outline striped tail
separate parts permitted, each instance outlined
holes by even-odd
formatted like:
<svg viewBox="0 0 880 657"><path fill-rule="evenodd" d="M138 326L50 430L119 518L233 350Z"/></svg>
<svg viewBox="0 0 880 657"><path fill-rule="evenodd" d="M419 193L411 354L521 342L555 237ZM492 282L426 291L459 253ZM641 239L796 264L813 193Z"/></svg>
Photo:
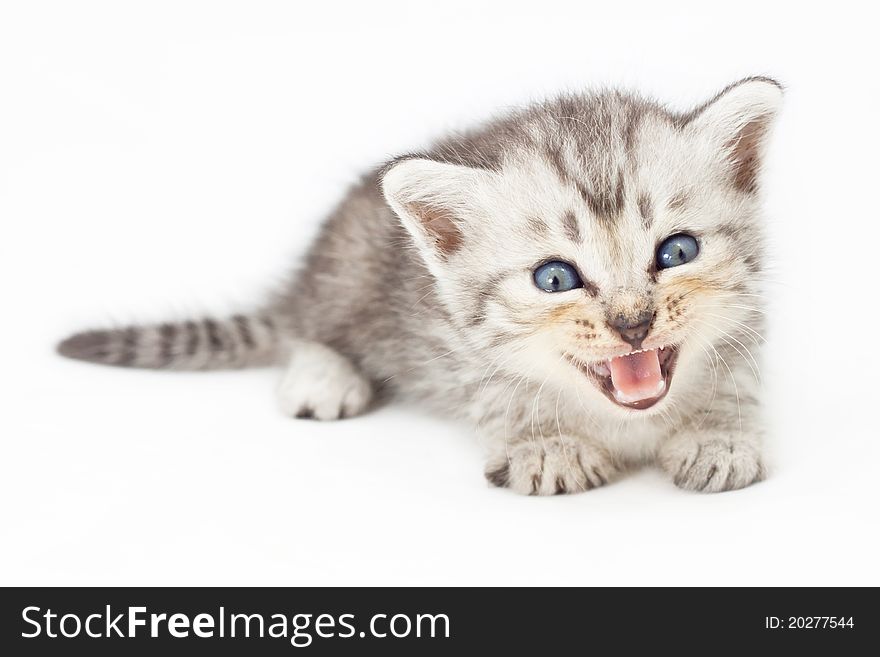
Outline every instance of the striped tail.
<svg viewBox="0 0 880 657"><path fill-rule="evenodd" d="M237 315L224 320L205 319L183 322L87 331L75 334L61 342L57 348L58 353L69 358L114 366L177 370L198 370L238 368L273 364L278 359L279 339L277 327L270 317Z"/></svg>

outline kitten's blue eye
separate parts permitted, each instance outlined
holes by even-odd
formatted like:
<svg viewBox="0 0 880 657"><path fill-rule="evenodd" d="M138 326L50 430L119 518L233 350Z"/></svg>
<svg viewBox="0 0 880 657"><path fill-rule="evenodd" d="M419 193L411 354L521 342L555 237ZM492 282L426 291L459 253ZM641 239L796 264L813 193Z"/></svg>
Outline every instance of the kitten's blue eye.
<svg viewBox="0 0 880 657"><path fill-rule="evenodd" d="M577 272L573 266L565 262L557 261L553 261L542 265L534 271L534 281L537 287L547 292L560 292L582 287L583 284Z"/></svg>
<svg viewBox="0 0 880 657"><path fill-rule="evenodd" d="M699 254L699 246L697 240L692 236L684 233L680 233L669 237L663 241L657 251L656 258L657 268L662 269L679 266L687 263L693 260Z"/></svg>

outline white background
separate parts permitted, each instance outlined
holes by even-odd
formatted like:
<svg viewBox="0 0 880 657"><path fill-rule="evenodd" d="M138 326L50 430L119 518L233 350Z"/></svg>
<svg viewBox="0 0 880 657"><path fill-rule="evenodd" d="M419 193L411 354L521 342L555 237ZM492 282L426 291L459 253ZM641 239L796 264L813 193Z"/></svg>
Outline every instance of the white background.
<svg viewBox="0 0 880 657"><path fill-rule="evenodd" d="M610 3L366 3L156 2L4 2L0 7L0 539L0 584L233 585L422 584L880 584L878 525L878 240L877 21L861 3L836 2L830 14L778 2L608 7ZM101 368L63 360L53 354L54 341L76 328L252 306L302 254L322 217L364 168L499 110L560 90L607 84L635 87L684 109L748 74L771 74L787 84L787 100L769 156L765 189L776 263L771 273L770 329L765 367L773 472L769 481L739 492L710 496L683 493L652 469L590 494L542 499L520 497L484 483L482 449L465 428L399 405L331 425L285 419L274 408L275 371L172 374Z"/></svg>

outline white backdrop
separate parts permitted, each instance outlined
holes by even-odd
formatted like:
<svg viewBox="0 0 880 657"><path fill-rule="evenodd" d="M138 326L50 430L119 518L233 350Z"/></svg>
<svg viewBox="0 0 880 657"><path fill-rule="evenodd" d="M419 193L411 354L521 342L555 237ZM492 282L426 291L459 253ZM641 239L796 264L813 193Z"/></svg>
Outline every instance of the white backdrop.
<svg viewBox="0 0 880 657"><path fill-rule="evenodd" d="M880 584L878 527L877 326L876 254L878 249L876 20L861 3L835 2L832 15L778 3L598 5L544 1L527 3L353 3L179 2L3 2L0 6L0 461L0 584L287 584ZM590 494L538 499L489 488L482 477L483 451L467 430L410 408L390 407L358 419L328 424L285 419L274 408L275 371L171 374L101 368L62 360L52 352L55 340L80 327L250 306L298 259L323 217L360 170L503 108L564 89L611 83L641 89L682 108L700 101L740 76L772 74L789 88L768 161L767 204L775 255L765 376L772 434L773 475L767 482L739 492L708 496L683 493L652 469Z"/></svg>

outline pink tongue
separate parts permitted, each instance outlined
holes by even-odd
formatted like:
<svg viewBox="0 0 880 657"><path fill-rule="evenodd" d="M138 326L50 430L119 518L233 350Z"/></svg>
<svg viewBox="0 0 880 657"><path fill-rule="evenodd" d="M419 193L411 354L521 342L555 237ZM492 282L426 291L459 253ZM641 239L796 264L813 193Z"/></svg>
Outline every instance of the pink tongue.
<svg viewBox="0 0 880 657"><path fill-rule="evenodd" d="M658 350L654 349L611 359L608 364L610 369L612 382L618 400L627 403L637 402L642 400L656 397L663 391L665 384L660 367Z"/></svg>

